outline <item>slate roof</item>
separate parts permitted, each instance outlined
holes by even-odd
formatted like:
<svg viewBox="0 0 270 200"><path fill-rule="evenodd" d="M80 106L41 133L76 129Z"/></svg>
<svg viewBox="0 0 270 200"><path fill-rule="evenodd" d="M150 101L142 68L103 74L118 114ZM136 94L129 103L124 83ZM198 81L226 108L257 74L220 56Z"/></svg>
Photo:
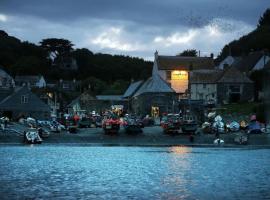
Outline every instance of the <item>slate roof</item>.
<svg viewBox="0 0 270 200"><path fill-rule="evenodd" d="M239 71L239 70L232 66L233 67L230 67L226 70L224 71L222 75L217 82L220 83L253 83L245 74Z"/></svg>
<svg viewBox="0 0 270 200"><path fill-rule="evenodd" d="M190 83L193 84L204 84L209 83L207 84L214 83L252 83L252 81L243 73L234 67L229 67L228 69L224 70L195 70L191 72L190 73Z"/></svg>
<svg viewBox="0 0 270 200"><path fill-rule="evenodd" d="M161 77L157 78L151 77L146 81L144 83L134 95L134 96L138 96L144 93L173 93L175 92Z"/></svg>
<svg viewBox="0 0 270 200"><path fill-rule="evenodd" d="M190 75L189 80L191 84L212 83L216 83L219 78L223 75L223 70L219 70L217 69L215 70L197 70L191 71L189 75Z"/></svg>
<svg viewBox="0 0 270 200"><path fill-rule="evenodd" d="M5 71L1 68L3 68L0 64L0 78L1 86L4 87L8 86L11 87L11 86L14 87L15 85L14 79Z"/></svg>
<svg viewBox="0 0 270 200"><path fill-rule="evenodd" d="M127 98L132 96L138 89L141 85L142 85L143 81L136 81L138 82L134 82L130 84L128 88L125 92L123 96L123 98Z"/></svg>
<svg viewBox="0 0 270 200"><path fill-rule="evenodd" d="M199 69L214 69L214 67L215 67L213 58L209 57L195 57L175 56L157 56L157 62L159 71L160 70L190 70L192 65L192 69L194 70Z"/></svg>
<svg viewBox="0 0 270 200"><path fill-rule="evenodd" d="M0 103L0 109L3 110L11 110L30 111L43 112L41 111L50 112L50 107L46 104L34 94L26 87L18 87L20 88L15 88L14 92L10 95L3 99ZM29 98L28 103L21 103L21 96L23 95L28 95Z"/></svg>
<svg viewBox="0 0 270 200"><path fill-rule="evenodd" d="M233 66L242 72L247 72L251 71L263 55L263 53L261 52L253 52L248 55L243 57L237 62L236 62L231 66Z"/></svg>
<svg viewBox="0 0 270 200"><path fill-rule="evenodd" d="M123 99L123 95L97 95L96 98L98 100L106 100L111 101L109 100L116 101L122 101Z"/></svg>

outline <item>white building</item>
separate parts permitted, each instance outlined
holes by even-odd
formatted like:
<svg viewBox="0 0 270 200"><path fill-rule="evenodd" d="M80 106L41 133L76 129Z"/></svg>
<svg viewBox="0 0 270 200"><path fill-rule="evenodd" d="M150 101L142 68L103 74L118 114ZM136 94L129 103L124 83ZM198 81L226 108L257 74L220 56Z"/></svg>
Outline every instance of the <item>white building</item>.
<svg viewBox="0 0 270 200"><path fill-rule="evenodd" d="M159 56L157 51L155 54L155 63L157 64L158 72L161 78L167 82L171 87L179 96L183 96L187 95L189 86L189 73L194 70L205 69L214 69L214 62L213 57L196 57L174 56Z"/></svg>
<svg viewBox="0 0 270 200"><path fill-rule="evenodd" d="M223 72L223 70L197 70L190 72L190 96L191 100L200 100L217 102L217 80L219 79Z"/></svg>
<svg viewBox="0 0 270 200"><path fill-rule="evenodd" d="M231 66L237 62L242 58L238 57L234 57L230 55L228 56L222 61L220 63L217 67L217 68L222 70L227 66Z"/></svg>

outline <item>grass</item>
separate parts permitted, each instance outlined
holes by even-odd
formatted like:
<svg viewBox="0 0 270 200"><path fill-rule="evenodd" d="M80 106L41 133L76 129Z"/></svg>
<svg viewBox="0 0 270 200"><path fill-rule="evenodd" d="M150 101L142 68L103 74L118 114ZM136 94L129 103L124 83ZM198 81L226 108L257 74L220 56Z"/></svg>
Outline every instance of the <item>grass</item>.
<svg viewBox="0 0 270 200"><path fill-rule="evenodd" d="M249 115L255 113L257 109L260 104L259 103L251 102L249 103L236 103L232 104L224 105L221 107L219 112L222 114L234 114L245 115Z"/></svg>

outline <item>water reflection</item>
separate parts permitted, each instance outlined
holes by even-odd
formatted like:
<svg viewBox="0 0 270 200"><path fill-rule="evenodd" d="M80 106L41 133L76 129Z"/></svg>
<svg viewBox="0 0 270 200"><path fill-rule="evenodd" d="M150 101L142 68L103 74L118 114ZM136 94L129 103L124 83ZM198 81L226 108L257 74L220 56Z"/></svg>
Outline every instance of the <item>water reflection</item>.
<svg viewBox="0 0 270 200"><path fill-rule="evenodd" d="M1 199L82 199L257 199L270 198L269 190L270 186L269 168L270 158L270 150L266 149L248 151L239 149L232 151L228 150L218 151L214 149L200 148L190 148L183 146L178 146L170 148L110 147L84 147L34 146L30 148L26 147L0 147L0 191Z"/></svg>

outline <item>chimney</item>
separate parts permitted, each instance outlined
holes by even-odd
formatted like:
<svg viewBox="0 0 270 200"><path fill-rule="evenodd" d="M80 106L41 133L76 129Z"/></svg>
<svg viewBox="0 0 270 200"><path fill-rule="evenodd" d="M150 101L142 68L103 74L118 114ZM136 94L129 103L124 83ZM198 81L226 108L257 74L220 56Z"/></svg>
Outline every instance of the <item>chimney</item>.
<svg viewBox="0 0 270 200"><path fill-rule="evenodd" d="M210 56L213 60L214 57L214 54L212 53L211 52Z"/></svg>
<svg viewBox="0 0 270 200"><path fill-rule="evenodd" d="M158 57L158 51L156 50L154 54L156 61Z"/></svg>
<svg viewBox="0 0 270 200"><path fill-rule="evenodd" d="M200 49L198 52L198 57L200 57Z"/></svg>

